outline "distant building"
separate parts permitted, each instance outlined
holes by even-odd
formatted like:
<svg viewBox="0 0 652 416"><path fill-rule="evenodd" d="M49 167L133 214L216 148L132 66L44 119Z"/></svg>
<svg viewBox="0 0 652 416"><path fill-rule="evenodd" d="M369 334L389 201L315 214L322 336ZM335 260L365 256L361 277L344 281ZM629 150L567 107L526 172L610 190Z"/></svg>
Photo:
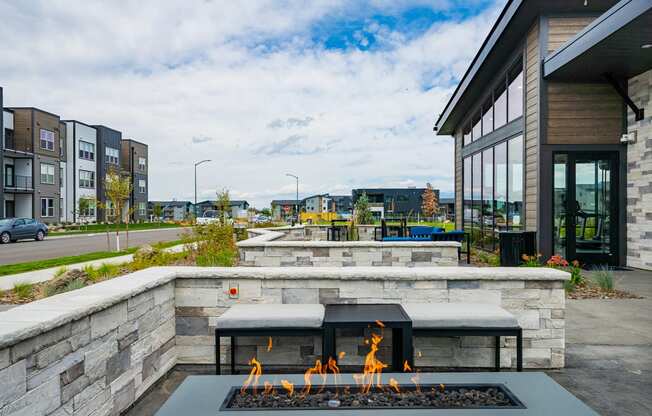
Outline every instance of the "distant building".
<svg viewBox="0 0 652 416"><path fill-rule="evenodd" d="M230 218L247 218L247 211L250 205L247 201L243 200L231 200L230 203L230 211L228 214ZM207 211L219 211L218 205L216 200L205 200L196 204L195 209L198 216L202 216Z"/></svg>
<svg viewBox="0 0 652 416"><path fill-rule="evenodd" d="M97 130L90 125L74 120L65 120L67 138L65 142L67 160L65 166L66 200L65 220L73 222L93 222L97 220L96 210L97 184L98 180L97 171ZM83 208L80 204L80 199L89 201Z"/></svg>
<svg viewBox="0 0 652 416"><path fill-rule="evenodd" d="M276 221L284 221L291 217L296 215L297 206L299 205L301 201L295 200L273 200L271 203L271 209L272 219Z"/></svg>
<svg viewBox="0 0 652 416"><path fill-rule="evenodd" d="M331 212L330 207L330 203L331 199L328 194L319 194L304 198L301 202L301 206L300 208L302 212L310 213L314 213L318 214L326 212Z"/></svg>
<svg viewBox="0 0 652 416"><path fill-rule="evenodd" d="M443 217L448 220L455 221L455 202L454 198L443 198L438 201L439 210L439 214Z"/></svg>
<svg viewBox="0 0 652 416"><path fill-rule="evenodd" d="M368 196L370 209L376 218L395 217L416 217L421 214L422 196L426 189L424 188L366 188L362 189L353 189L352 194L353 206L357 202L358 198L364 193ZM439 190L434 190L436 196L439 197Z"/></svg>
<svg viewBox="0 0 652 416"><path fill-rule="evenodd" d="M353 208L352 196L348 195L330 195L331 201L332 210L342 217L346 217L347 215L351 215Z"/></svg>
<svg viewBox="0 0 652 416"><path fill-rule="evenodd" d="M181 221L188 218L192 211L193 204L189 201L148 201L148 217L157 220L157 219L154 213L154 208L157 204L161 206L161 219L167 221Z"/></svg>
<svg viewBox="0 0 652 416"><path fill-rule="evenodd" d="M147 219L148 185L148 145L131 139L121 141L121 153L120 155L122 170L128 174L131 178L132 190L129 200L129 208L132 210L131 217L133 221L142 221Z"/></svg>
<svg viewBox="0 0 652 416"><path fill-rule="evenodd" d="M112 206L112 202L106 198L104 183L107 173L111 172L120 173L121 167L121 160L120 160L122 136L121 132L102 125L94 126L97 131L97 175L98 179L97 184L97 199L98 203L97 216L99 221L107 221L107 213L110 221L115 214Z"/></svg>

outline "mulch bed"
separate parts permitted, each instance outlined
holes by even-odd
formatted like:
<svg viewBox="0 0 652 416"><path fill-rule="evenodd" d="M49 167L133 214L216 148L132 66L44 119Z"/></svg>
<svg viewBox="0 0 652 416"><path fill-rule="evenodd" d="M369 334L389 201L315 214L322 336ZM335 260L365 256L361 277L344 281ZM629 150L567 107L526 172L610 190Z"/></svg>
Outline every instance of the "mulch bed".
<svg viewBox="0 0 652 416"><path fill-rule="evenodd" d="M644 299L641 296L628 292L616 289L612 290L604 290L592 283L583 283L575 287L574 290L566 294L567 299Z"/></svg>

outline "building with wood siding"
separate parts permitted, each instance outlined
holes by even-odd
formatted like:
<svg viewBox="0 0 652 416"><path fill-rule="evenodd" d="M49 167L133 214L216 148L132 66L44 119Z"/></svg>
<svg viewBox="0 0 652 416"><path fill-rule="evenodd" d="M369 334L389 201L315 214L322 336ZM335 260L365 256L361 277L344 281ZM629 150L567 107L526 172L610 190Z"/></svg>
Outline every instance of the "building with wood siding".
<svg viewBox="0 0 652 416"><path fill-rule="evenodd" d="M509 0L438 120L435 128L440 135L452 135L455 140L455 192L456 226L471 232L474 244L489 250L495 250L499 231L509 230L537 231L538 250L546 257L557 254L589 264L627 265L652 269L652 151L650 93L652 74L652 3L648 0L591 0L587 1L549 0Z"/></svg>

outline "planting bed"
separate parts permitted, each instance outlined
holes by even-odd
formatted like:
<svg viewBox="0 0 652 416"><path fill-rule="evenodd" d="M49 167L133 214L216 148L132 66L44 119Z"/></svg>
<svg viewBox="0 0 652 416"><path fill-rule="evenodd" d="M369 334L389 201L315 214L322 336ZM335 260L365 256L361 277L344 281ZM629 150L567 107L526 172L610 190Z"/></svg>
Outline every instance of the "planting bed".
<svg viewBox="0 0 652 416"><path fill-rule="evenodd" d="M304 394L300 391L306 386L294 386L293 394L275 389L267 392L249 389L242 392L236 388L231 389L222 406L222 410L257 409L314 409L339 408L343 409L404 408L431 408L450 409L463 408L470 409L493 408L523 408L522 404L504 385L446 385L432 385L412 386L394 389L390 388L373 389L366 393L360 392L359 386L352 385L340 386L327 386L322 390Z"/></svg>

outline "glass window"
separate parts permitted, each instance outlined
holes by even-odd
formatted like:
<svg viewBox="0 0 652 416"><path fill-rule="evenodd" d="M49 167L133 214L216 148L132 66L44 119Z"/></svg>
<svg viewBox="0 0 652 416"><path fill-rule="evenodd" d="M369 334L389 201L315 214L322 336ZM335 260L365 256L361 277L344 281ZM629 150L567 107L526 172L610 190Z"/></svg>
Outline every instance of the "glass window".
<svg viewBox="0 0 652 416"><path fill-rule="evenodd" d="M483 247L487 250L492 251L495 249L494 245L495 239L493 227L493 151L493 147L482 151L482 208L483 226L484 230L483 235Z"/></svg>
<svg viewBox="0 0 652 416"><path fill-rule="evenodd" d="M493 131L493 105L491 95L486 103L482 106L484 112L482 118L482 135L484 136Z"/></svg>
<svg viewBox="0 0 652 416"><path fill-rule="evenodd" d="M474 118L473 122L472 135L472 141L474 141L478 139L482 136L481 121L479 114Z"/></svg>
<svg viewBox="0 0 652 416"><path fill-rule="evenodd" d="M472 158L469 156L464 159L463 172L463 221L464 219L463 228L469 232L472 228L471 218L472 206Z"/></svg>
<svg viewBox="0 0 652 416"><path fill-rule="evenodd" d="M141 170L146 170L146 158L142 157L139 157L138 162L140 171Z"/></svg>
<svg viewBox="0 0 652 416"><path fill-rule="evenodd" d="M472 242L476 243L480 241L482 231L481 216L481 194L482 190L481 169L481 153L477 153L473 155L472 164L472 199L473 197L472 206L472 222L473 226L471 234L472 234Z"/></svg>
<svg viewBox="0 0 652 416"><path fill-rule="evenodd" d="M146 193L146 181L144 180L139 180L139 192L142 193Z"/></svg>
<svg viewBox="0 0 652 416"><path fill-rule="evenodd" d="M62 167L61 166L59 170L60 178L60 188L63 188L64 186L64 168Z"/></svg>
<svg viewBox="0 0 652 416"><path fill-rule="evenodd" d="M52 131L47 130L43 129L40 129L40 148L43 149L52 151L54 150L55 136L54 132Z"/></svg>
<svg viewBox="0 0 652 416"><path fill-rule="evenodd" d="M81 170L79 170L79 186L83 188L94 188L95 186L95 173L91 171Z"/></svg>
<svg viewBox="0 0 652 416"><path fill-rule="evenodd" d="M494 96L495 100L494 105L494 124L495 130L507 123L507 92L504 80L503 78L503 82L500 83L494 92Z"/></svg>
<svg viewBox="0 0 652 416"><path fill-rule="evenodd" d="M138 205L138 214L142 216L146 215L146 203L144 202L139 202Z"/></svg>
<svg viewBox="0 0 652 416"><path fill-rule="evenodd" d="M106 163L117 164L115 165L119 164L119 150L115 148L109 147L105 147L105 159Z"/></svg>
<svg viewBox="0 0 652 416"><path fill-rule="evenodd" d="M80 140L79 143L79 158L89 160L94 160L95 146L93 143L91 143Z"/></svg>
<svg viewBox="0 0 652 416"><path fill-rule="evenodd" d="M468 125L466 125L463 131L463 145L465 146L471 143L472 141L471 127L469 123Z"/></svg>
<svg viewBox="0 0 652 416"><path fill-rule="evenodd" d="M515 69L510 72L508 80L509 84L508 91L508 121L511 121L523 115L523 79L521 65L519 64Z"/></svg>
<svg viewBox="0 0 652 416"><path fill-rule="evenodd" d="M44 217L54 217L54 199L52 198L41 198L41 216Z"/></svg>
<svg viewBox="0 0 652 416"><path fill-rule="evenodd" d="M519 136L508 141L508 147L508 224L511 229L519 230L523 227L522 218L523 196L523 143L522 136Z"/></svg>
<svg viewBox="0 0 652 416"><path fill-rule="evenodd" d="M88 202L85 204L81 204L81 202L80 205L84 205L80 208L79 212L80 216L85 217L93 217L95 216L96 204L94 200L92 199L87 199L81 198L80 202L83 200Z"/></svg>
<svg viewBox="0 0 652 416"><path fill-rule="evenodd" d="M554 158L553 175L554 173L553 182L553 229L554 233L553 238L553 254L558 254L565 258L566 256L566 241L566 222L567 190L566 173L568 156L565 154L556 154Z"/></svg>
<svg viewBox="0 0 652 416"><path fill-rule="evenodd" d="M55 184L55 166L51 164L41 163L40 166L40 180L42 184Z"/></svg>
<svg viewBox="0 0 652 416"><path fill-rule="evenodd" d="M507 147L507 143L503 142L495 146L494 153L494 175L495 191L494 196L495 200L494 205L494 226L497 231L505 231L507 224Z"/></svg>

